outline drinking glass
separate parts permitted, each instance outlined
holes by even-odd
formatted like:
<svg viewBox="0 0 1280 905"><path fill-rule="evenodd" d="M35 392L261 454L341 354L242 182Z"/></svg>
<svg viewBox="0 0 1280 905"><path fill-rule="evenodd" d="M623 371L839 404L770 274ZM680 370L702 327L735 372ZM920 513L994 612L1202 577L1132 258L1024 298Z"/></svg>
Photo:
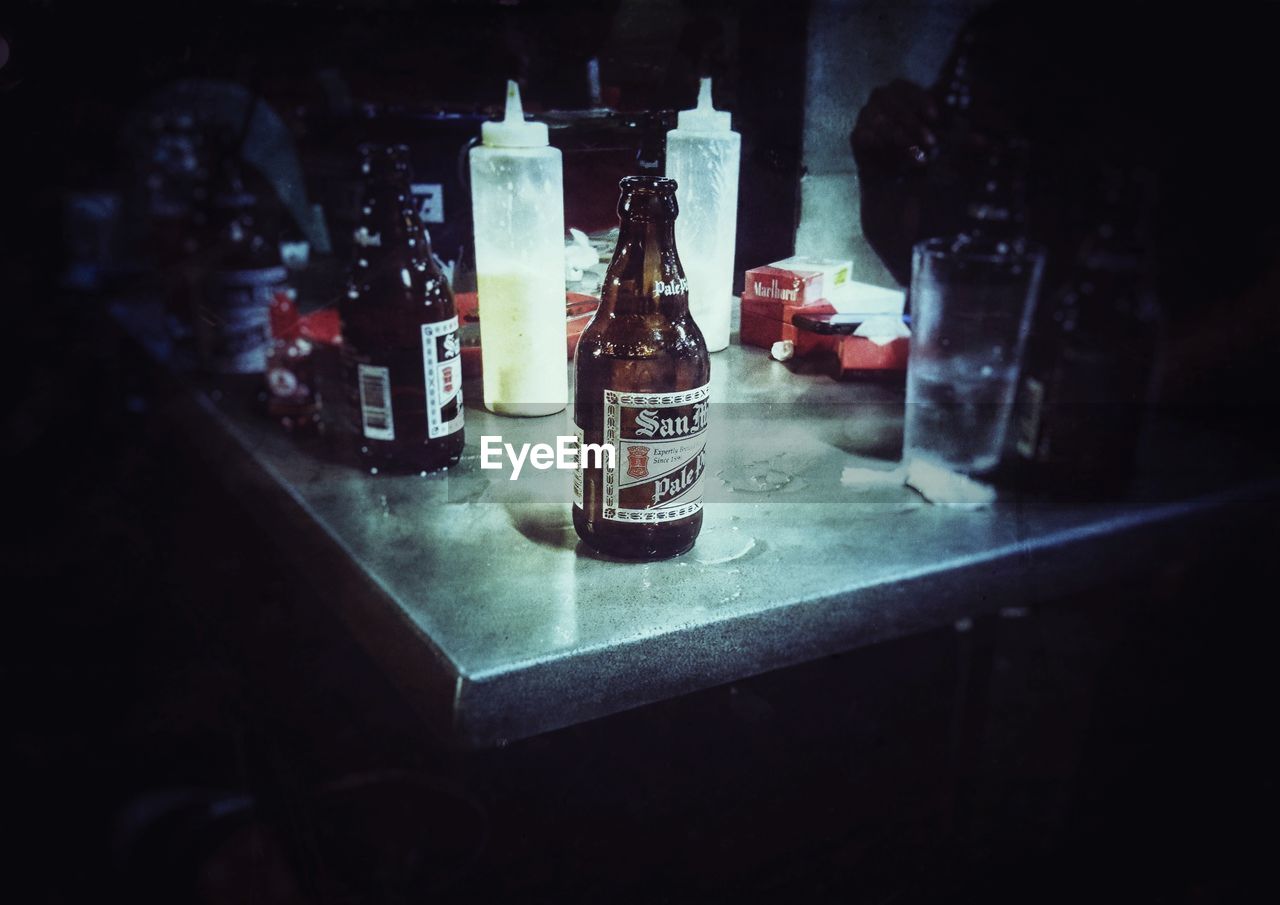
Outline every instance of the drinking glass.
<svg viewBox="0 0 1280 905"><path fill-rule="evenodd" d="M1032 317L1044 263L1044 248L1027 243L963 236L925 240L914 247L910 294L912 333L908 365L904 444L904 460L922 459L955 472L976 475L991 471L999 462L1016 387L1021 356Z"/></svg>

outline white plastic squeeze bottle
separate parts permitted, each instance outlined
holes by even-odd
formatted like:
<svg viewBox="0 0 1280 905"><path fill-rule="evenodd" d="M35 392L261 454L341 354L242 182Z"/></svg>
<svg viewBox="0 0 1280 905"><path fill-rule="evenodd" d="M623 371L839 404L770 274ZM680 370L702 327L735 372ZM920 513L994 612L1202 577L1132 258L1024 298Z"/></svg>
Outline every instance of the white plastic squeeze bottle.
<svg viewBox="0 0 1280 905"><path fill-rule="evenodd" d="M564 253L564 207L561 151L549 146L547 125L525 121L517 83L508 80L505 119L482 124L482 143L469 153L483 369L484 406L499 415L538 416L562 411L567 405L566 308Z"/></svg>
<svg viewBox="0 0 1280 905"><path fill-rule="evenodd" d="M741 137L730 128L730 113L712 108L711 78L702 78L697 108L678 113L677 127L666 135L666 175L676 180L679 215L675 224L676 247L688 279L690 312L705 338L709 352L724 350L729 343L734 265Z"/></svg>

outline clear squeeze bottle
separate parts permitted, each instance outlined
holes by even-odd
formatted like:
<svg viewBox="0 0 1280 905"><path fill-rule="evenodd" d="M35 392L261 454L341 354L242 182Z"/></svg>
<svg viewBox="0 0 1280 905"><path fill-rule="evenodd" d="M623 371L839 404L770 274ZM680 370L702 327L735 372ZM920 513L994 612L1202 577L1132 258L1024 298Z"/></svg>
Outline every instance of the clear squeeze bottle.
<svg viewBox="0 0 1280 905"><path fill-rule="evenodd" d="M735 249L741 137L730 128L730 112L714 110L711 97L711 78L702 78L697 108L678 113L677 128L667 133L666 176L676 180L680 217L675 224L676 245L687 276L690 310L711 352L725 349L729 343Z"/></svg>
<svg viewBox="0 0 1280 905"><path fill-rule="evenodd" d="M501 415L538 416L562 411L567 405L566 306L564 263L564 206L561 151L548 145L547 125L524 120L519 90L515 82L509 80L504 120L482 124L482 144L469 153L483 368L484 407Z"/></svg>

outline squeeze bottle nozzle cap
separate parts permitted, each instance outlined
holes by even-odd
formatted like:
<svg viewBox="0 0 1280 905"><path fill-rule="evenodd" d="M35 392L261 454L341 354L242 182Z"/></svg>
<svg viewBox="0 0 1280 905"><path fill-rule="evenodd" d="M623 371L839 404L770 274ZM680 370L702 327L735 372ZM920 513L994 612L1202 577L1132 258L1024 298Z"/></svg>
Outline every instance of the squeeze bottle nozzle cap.
<svg viewBox="0 0 1280 905"><path fill-rule="evenodd" d="M549 144L547 124L525 121L518 85L514 80L507 80L507 95L504 119L499 121L486 122L482 124L482 141L485 146L493 147L516 148L544 147Z"/></svg>
<svg viewBox="0 0 1280 905"><path fill-rule="evenodd" d="M698 132L706 132L727 131L731 130L731 117L729 111L718 111L713 108L711 93L711 78L702 78L696 108L678 112L677 129Z"/></svg>

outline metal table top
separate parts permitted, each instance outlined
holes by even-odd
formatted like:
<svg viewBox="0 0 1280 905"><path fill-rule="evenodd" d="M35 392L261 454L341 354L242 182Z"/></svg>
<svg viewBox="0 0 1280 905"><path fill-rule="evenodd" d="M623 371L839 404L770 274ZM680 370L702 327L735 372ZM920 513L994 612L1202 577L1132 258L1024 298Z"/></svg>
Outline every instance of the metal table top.
<svg viewBox="0 0 1280 905"><path fill-rule="evenodd" d="M445 475L373 476L292 439L275 424L224 394L186 383L180 420L232 483L238 482L299 567L311 571L373 655L393 674L443 735L468 746L497 744L1009 606L1048 600L1157 564L1169 538L1274 498L1280 488L1263 453L1233 448L1231 473L1209 465L1222 437L1149 437L1149 466L1130 503L1064 505L1002 494L993 508L967 511L930 506L911 490L849 469L889 469L901 443L902 386L799 375L735 340L728 350L713 355L713 412L704 529L693 551L672 560L636 564L602 560L581 546L571 526L568 473L526 471L519 481L479 467L479 437L498 434L508 443L548 441L573 431L569 413L542 419L501 418L479 408L479 383L467 382L467 448L462 463ZM114 316L159 358L164 348L136 307L117 305Z"/></svg>

